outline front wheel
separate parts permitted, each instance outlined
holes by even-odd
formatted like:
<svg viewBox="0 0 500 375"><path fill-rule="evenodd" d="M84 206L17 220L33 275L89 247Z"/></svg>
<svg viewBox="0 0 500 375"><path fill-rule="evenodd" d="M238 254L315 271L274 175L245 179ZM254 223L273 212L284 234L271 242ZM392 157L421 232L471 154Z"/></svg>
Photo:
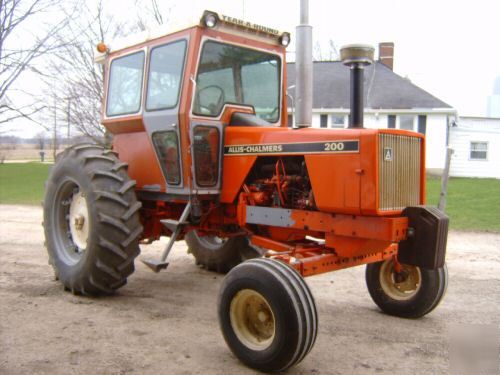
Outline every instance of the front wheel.
<svg viewBox="0 0 500 375"><path fill-rule="evenodd" d="M301 361L313 347L317 332L317 313L313 297L303 278L294 270L284 263L272 259L260 258L246 261L229 272L222 284L219 296L218 312L221 329L228 346L237 358L250 367L265 372L280 372Z"/></svg>
<svg viewBox="0 0 500 375"><path fill-rule="evenodd" d="M436 269L427 269L416 266L401 264L401 268L400 272L396 272L394 265L394 261L392 259L384 261L370 264L366 266L366 281L369 292L373 300L379 307L384 312L390 315L406 318L419 318L431 312L440 302L445 294L448 282L448 274L446 266Z"/></svg>

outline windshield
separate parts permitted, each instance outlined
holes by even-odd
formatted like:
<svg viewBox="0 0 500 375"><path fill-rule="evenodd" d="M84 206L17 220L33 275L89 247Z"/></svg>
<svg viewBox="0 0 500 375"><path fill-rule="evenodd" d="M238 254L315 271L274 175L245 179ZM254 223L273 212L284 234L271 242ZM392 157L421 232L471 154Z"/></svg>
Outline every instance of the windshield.
<svg viewBox="0 0 500 375"><path fill-rule="evenodd" d="M193 113L198 115L211 116L218 116L226 103L250 105L254 107L256 115L262 119L273 123L278 121L280 113L280 75L281 69L279 57L268 53L216 42L208 41L204 45L202 50L196 83L196 89Z"/></svg>

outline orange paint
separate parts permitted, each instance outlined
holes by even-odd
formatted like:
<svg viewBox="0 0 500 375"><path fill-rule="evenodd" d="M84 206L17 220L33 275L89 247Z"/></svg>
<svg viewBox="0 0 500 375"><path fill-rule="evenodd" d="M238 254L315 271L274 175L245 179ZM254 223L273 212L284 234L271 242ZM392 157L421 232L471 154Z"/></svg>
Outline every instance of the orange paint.
<svg viewBox="0 0 500 375"><path fill-rule="evenodd" d="M255 245L275 250L272 256L289 263L305 276L387 259L397 254L397 243L407 238L408 219L400 216L401 210L381 211L379 199L379 134L404 135L424 139L423 135L396 129L318 129L312 128L292 129L287 127L286 73L285 50L283 46L212 29L196 26L114 52L106 58L105 71L108 73L111 59L140 50L145 50L144 92L148 75L150 50L154 47L182 39L188 41L176 117L180 136L182 175L185 190L173 195L169 191L154 149L143 120L146 96L143 91L140 111L132 115L109 117L105 115L106 94L103 99L102 123L114 136L113 147L119 154L119 158L129 164L129 174L137 183L136 191L154 191L168 194L147 202L148 207L141 211L145 238L154 239L165 233L159 222L161 218L178 219L186 202L195 194L202 203L203 220L186 228L199 230L203 233L227 236L248 234ZM207 38L278 54L282 60L281 105L280 122L274 126L231 126L231 117L236 112L253 113L252 108L228 104L216 119L192 114L194 85L202 44ZM224 149L220 150L222 163L220 192L194 191L193 177L191 127L193 123L222 128L223 146L312 144L325 148L319 151L278 153L281 159L271 159L275 169L272 177L267 176L258 183L269 184L277 193L277 199L248 180L259 157L274 157L277 153L263 152L259 154L223 155ZM290 209L290 226L246 222L247 205L287 207L286 197L288 186L283 160L296 155L303 156L307 177L307 190L311 187L310 197L300 197L299 209ZM420 204L425 203L425 149L423 141L420 152ZM340 141L356 141L359 149L347 152L330 152L327 146ZM215 131L208 141L212 159L217 159L217 139ZM324 240L321 244L308 240L307 235ZM108 78L106 73L104 93L107 92Z"/></svg>

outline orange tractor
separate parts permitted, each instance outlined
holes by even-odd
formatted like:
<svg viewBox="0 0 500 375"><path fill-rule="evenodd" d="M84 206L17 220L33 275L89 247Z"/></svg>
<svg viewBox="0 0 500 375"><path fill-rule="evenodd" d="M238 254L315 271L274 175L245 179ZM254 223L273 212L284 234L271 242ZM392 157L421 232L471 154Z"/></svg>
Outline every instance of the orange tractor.
<svg viewBox="0 0 500 375"><path fill-rule="evenodd" d="M112 49L100 43L98 60L105 66L105 95L101 122L113 136L112 151L93 145L74 145L59 155L48 180L44 204L44 228L49 259L59 280L71 292L84 295L110 294L124 285L134 269L134 259L140 254L139 244L147 244L164 236L171 237L160 258L143 260L154 272L166 268L168 255L175 241L185 239L196 262L210 270L227 273L222 285L217 305L221 329L229 348L245 364L261 371L281 371L301 361L315 344L318 322L314 299L303 277L365 264L367 289L376 304L387 314L418 319L439 305L447 286L445 259L448 218L436 209L425 206L425 142L422 134L394 129L363 129L363 66L371 62L374 49L356 44L341 49L342 58L351 71L351 112L349 128L337 130L288 125L285 51L290 34L206 11L198 25Z"/></svg>

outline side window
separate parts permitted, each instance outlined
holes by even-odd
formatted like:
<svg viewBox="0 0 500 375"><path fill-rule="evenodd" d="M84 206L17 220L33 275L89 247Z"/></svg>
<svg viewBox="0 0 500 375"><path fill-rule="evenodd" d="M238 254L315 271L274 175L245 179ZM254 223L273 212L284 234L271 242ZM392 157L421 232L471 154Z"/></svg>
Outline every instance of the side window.
<svg viewBox="0 0 500 375"><path fill-rule="evenodd" d="M400 115L399 118L399 128L402 129L407 130L414 131L415 116L411 115Z"/></svg>
<svg viewBox="0 0 500 375"><path fill-rule="evenodd" d="M331 121L332 127L337 128L344 128L345 120L345 116L343 115L337 115L333 114L332 116L331 114Z"/></svg>
<svg viewBox="0 0 500 375"><path fill-rule="evenodd" d="M173 185L177 185L181 183L179 152L179 144L177 135L175 131L167 131L163 132L158 132L153 134L152 139L158 155L160 159L160 163L164 172L168 184Z"/></svg>
<svg viewBox="0 0 500 375"><path fill-rule="evenodd" d="M487 160L488 144L487 142L470 142L470 160Z"/></svg>
<svg viewBox="0 0 500 375"><path fill-rule="evenodd" d="M108 93L106 111L107 116L114 116L135 113L140 110L144 63L144 52L142 51L136 53L114 59L111 63L109 77Z"/></svg>
<svg viewBox="0 0 500 375"><path fill-rule="evenodd" d="M218 181L219 161L219 140L220 138L219 131L216 127L204 126L196 126L193 131L194 139L194 148L195 173L197 185L203 187L212 187L216 185Z"/></svg>
<svg viewBox="0 0 500 375"><path fill-rule="evenodd" d="M151 52L147 90L146 105L146 110L156 110L172 108L177 105L182 77L186 44L184 40L154 48Z"/></svg>

